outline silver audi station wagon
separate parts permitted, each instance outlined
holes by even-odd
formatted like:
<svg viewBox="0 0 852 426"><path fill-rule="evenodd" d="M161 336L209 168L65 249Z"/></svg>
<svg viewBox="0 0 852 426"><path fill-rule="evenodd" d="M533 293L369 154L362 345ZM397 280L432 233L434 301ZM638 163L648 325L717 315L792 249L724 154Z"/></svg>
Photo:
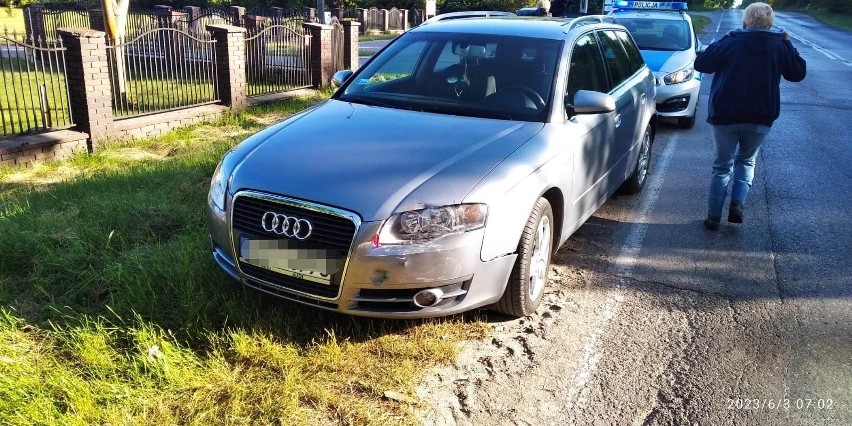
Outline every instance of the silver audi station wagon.
<svg viewBox="0 0 852 426"><path fill-rule="evenodd" d="M296 302L353 315L399 318L434 317L486 306L512 316L527 316L537 309L545 288L552 253L618 189L636 194L646 181L655 126L655 89L653 76L625 28L600 15L572 19L456 16L426 23L398 37L356 72L340 71L333 77L339 88L329 100L255 134L228 151L214 172L209 195L209 220L214 259L225 272L244 285Z"/></svg>

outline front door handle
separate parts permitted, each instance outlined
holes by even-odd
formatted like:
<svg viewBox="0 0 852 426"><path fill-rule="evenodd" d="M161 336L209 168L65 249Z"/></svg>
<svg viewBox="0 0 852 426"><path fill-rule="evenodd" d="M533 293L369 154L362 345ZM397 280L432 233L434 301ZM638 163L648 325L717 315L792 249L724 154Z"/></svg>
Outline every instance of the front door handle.
<svg viewBox="0 0 852 426"><path fill-rule="evenodd" d="M617 114L615 117L615 126L616 128L620 127L622 120L622 116L621 114Z"/></svg>

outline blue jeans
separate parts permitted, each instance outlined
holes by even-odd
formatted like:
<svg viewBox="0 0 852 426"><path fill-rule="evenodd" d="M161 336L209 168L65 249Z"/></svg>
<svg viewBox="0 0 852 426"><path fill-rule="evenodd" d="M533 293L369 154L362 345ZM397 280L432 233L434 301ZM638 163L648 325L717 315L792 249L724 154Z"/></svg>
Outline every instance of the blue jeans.
<svg viewBox="0 0 852 426"><path fill-rule="evenodd" d="M758 152L770 129L769 126L753 124L735 124L733 125L716 125L712 126L716 151L709 193L708 216L720 217L724 206L732 173L734 182L731 191L731 201L744 203L753 182L755 162Z"/></svg>

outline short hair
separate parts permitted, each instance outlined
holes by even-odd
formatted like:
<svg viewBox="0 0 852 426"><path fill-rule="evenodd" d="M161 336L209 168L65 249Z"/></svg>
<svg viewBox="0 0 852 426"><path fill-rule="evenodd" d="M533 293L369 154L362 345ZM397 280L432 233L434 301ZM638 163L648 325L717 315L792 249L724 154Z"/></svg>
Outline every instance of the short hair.
<svg viewBox="0 0 852 426"><path fill-rule="evenodd" d="M774 13L772 7L765 3L757 2L749 5L745 10L743 17L743 26L745 29L758 30L767 30L771 28L774 22Z"/></svg>
<svg viewBox="0 0 852 426"><path fill-rule="evenodd" d="M551 4L550 0L538 0L537 3L537 8L539 9L543 9L546 11L544 12L549 12L551 5Z"/></svg>

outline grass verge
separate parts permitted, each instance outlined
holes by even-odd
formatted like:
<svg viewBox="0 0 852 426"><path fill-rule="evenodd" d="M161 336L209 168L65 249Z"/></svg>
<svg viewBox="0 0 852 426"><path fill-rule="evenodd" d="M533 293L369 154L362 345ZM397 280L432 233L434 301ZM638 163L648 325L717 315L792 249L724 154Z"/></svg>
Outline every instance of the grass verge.
<svg viewBox="0 0 852 426"><path fill-rule="evenodd" d="M23 17L23 12L20 8L4 6L5 7L0 7L0 34L5 33L7 30L10 34L14 32L21 36L25 31L25 27Z"/></svg>
<svg viewBox="0 0 852 426"><path fill-rule="evenodd" d="M414 424L413 402L384 399L385 390L411 396L424 368L455 360L458 340L484 337L487 327L473 317L409 322L351 318L307 308L245 291L219 271L211 258L204 215L209 177L222 154L250 133L328 97L328 93L248 109L215 122L178 130L160 138L133 142L110 142L96 153L24 169L0 169L0 420L10 425L173 424Z"/></svg>
<svg viewBox="0 0 852 426"><path fill-rule="evenodd" d="M821 9L793 9L788 11L801 13L809 15L813 17L822 23L849 30L852 30L852 15L838 13L834 13Z"/></svg>

